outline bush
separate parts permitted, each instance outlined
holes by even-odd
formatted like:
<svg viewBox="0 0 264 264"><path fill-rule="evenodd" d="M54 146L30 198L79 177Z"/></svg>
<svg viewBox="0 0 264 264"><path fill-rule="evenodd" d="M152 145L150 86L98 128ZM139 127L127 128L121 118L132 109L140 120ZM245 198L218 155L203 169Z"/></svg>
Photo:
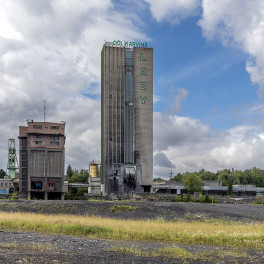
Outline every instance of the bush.
<svg viewBox="0 0 264 264"><path fill-rule="evenodd" d="M186 202L190 202L191 201L189 192L188 194L184 194L183 197L183 201Z"/></svg>
<svg viewBox="0 0 264 264"><path fill-rule="evenodd" d="M180 198L177 194L174 198L174 202L180 202L181 200L181 196Z"/></svg>
<svg viewBox="0 0 264 264"><path fill-rule="evenodd" d="M77 188L77 190L76 195L78 196L82 196L85 194L83 193L88 193L88 189L86 188Z"/></svg>

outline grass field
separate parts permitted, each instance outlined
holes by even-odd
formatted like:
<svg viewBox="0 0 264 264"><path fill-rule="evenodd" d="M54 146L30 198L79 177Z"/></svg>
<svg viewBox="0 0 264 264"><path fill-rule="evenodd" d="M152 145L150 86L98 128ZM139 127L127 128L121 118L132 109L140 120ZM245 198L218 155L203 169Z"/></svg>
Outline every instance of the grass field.
<svg viewBox="0 0 264 264"><path fill-rule="evenodd" d="M48 233L89 237L94 238L98 238L122 240L128 240L151 241L173 243L198 244L224 246L235 248L247 248L264 250L264 223L246 224L242 223L218 221L189 221L167 222L162 219L142 221L123 220L86 216L62 215L50 215L27 213L14 213L0 212L0 229L17 230Z"/></svg>

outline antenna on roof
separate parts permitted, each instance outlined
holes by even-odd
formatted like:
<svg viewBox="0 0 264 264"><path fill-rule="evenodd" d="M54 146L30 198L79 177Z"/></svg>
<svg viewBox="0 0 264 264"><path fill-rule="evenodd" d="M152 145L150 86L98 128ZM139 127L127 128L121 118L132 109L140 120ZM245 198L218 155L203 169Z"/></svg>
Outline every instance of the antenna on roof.
<svg viewBox="0 0 264 264"><path fill-rule="evenodd" d="M46 113L46 100L44 100L44 121L45 123Z"/></svg>

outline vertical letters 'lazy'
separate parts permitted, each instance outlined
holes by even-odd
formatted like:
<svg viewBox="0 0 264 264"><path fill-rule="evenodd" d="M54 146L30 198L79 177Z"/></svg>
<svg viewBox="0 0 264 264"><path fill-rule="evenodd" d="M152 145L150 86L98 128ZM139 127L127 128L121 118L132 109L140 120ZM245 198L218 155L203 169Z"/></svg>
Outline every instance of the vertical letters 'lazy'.
<svg viewBox="0 0 264 264"><path fill-rule="evenodd" d="M144 97L140 96L140 97L142 104L145 104L145 102L147 98L148 97Z"/></svg>
<svg viewBox="0 0 264 264"><path fill-rule="evenodd" d="M140 74L140 75L144 75L147 76L147 74L145 68L142 68Z"/></svg>
<svg viewBox="0 0 264 264"><path fill-rule="evenodd" d="M140 56L140 61L145 61L147 60L143 57L143 53L141 53Z"/></svg>
<svg viewBox="0 0 264 264"><path fill-rule="evenodd" d="M146 89L145 85L146 87L146 82L141 82L141 88L139 89L143 90L147 90Z"/></svg>

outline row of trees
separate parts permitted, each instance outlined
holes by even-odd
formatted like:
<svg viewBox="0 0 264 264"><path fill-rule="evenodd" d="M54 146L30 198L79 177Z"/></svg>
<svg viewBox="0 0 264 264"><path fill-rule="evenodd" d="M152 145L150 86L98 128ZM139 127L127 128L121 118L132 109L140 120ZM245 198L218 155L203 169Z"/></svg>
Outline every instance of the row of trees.
<svg viewBox="0 0 264 264"><path fill-rule="evenodd" d="M215 172L205 171L207 170L202 169L199 171L191 173L192 174L196 175L197 177L201 179L201 181L207 180L212 181L218 181L216 180L222 181L223 186L230 186L236 184L240 184L244 185L249 184L255 185L258 187L264 187L264 170L255 167L251 169L247 169L243 171L242 170L226 169ZM171 179L171 180L179 182L184 182L184 179L186 179L186 176L190 174L189 172L185 172L187 173L179 173ZM163 179L157 178L159 179L154 179L154 181L159 181Z"/></svg>

